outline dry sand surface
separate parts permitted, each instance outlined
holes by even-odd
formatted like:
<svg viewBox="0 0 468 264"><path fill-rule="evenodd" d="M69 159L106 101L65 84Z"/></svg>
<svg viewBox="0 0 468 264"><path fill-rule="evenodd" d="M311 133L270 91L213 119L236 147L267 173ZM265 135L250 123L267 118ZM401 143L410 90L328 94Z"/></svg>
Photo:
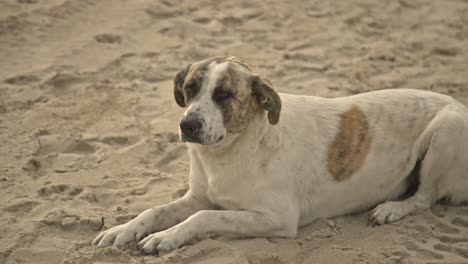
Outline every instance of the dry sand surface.
<svg viewBox="0 0 468 264"><path fill-rule="evenodd" d="M189 165L185 145L179 141L177 133L178 119L182 111L172 99L172 78L183 65L214 55L235 55L246 59L264 76L271 79L278 91L332 97L386 88L406 87L431 90L451 95L468 104L468 0L403 0L297 1L264 0L225 1L209 0L193 1L153 0L0 0L0 263L102 263L242 263L265 264L298 263L468 263L468 207L455 207L438 204L430 210L412 215L394 224L372 228L367 226L367 213L322 220L300 229L297 239L235 239L223 237L208 239L161 256L141 256L132 244L121 252L91 247L90 242L102 229L126 222L144 209L171 201L185 192Z"/></svg>

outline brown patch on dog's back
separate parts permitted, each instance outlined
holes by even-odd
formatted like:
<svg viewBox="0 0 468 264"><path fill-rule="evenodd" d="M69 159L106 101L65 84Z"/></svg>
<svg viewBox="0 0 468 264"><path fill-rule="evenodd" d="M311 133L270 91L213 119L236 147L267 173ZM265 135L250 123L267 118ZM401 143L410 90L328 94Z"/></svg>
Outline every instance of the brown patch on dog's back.
<svg viewBox="0 0 468 264"><path fill-rule="evenodd" d="M328 170L336 180L341 181L351 177L364 163L370 148L372 138L369 132L369 127L367 119L365 115L358 106L354 105L347 111L341 114L341 118L339 131L336 135L334 140L330 146L327 159L327 166Z"/></svg>

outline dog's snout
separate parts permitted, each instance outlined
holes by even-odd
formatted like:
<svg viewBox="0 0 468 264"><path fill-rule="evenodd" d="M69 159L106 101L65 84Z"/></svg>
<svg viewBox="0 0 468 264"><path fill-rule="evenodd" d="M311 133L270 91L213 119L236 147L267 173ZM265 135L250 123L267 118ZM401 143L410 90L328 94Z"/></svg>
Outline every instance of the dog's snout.
<svg viewBox="0 0 468 264"><path fill-rule="evenodd" d="M189 137L194 137L198 134L202 127L202 124L200 120L196 119L185 119L181 121L180 126L181 130L183 134Z"/></svg>

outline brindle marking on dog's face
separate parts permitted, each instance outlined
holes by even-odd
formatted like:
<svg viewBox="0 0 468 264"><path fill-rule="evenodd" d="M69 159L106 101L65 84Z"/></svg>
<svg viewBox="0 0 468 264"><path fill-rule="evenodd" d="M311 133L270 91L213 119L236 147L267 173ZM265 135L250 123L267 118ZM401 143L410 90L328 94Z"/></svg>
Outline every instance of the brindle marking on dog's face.
<svg viewBox="0 0 468 264"><path fill-rule="evenodd" d="M210 63L214 61L218 63L222 62L224 58L222 57L212 57L193 64L189 64L177 73L174 79L174 93L175 99L178 105L185 108L189 101L197 95L201 88L202 84L206 74L207 68Z"/></svg>
<svg viewBox="0 0 468 264"><path fill-rule="evenodd" d="M217 57L204 60L194 64L179 72L176 77L174 90L175 88L176 102L178 95L183 97L183 106L187 105L188 107L183 117L199 118L203 122L203 127L200 132L202 135L198 143L205 144L213 144L217 143L224 138L227 133L240 133L246 128L256 113L263 111L260 98L252 92L253 81L256 77L248 64L235 57Z"/></svg>
<svg viewBox="0 0 468 264"><path fill-rule="evenodd" d="M222 76L218 80L213 95L213 100L219 107L223 115L223 123L229 133L240 133L245 129L255 113L259 113L260 109L257 99L252 95L251 84L251 74L243 69L244 66L234 64L236 63L231 62ZM223 100L216 100L216 93L221 91L232 95L231 99Z"/></svg>
<svg viewBox="0 0 468 264"><path fill-rule="evenodd" d="M328 153L327 166L328 170L337 181L341 181L350 178L364 163L370 148L372 138L369 131L369 127L367 119L365 115L358 106L354 105L349 110L341 114L341 120L339 130L329 149Z"/></svg>
<svg viewBox="0 0 468 264"><path fill-rule="evenodd" d="M190 65L183 82L181 86L181 91L184 96L184 100L186 105L194 98L196 97L202 87L203 81L207 73L208 66L215 58L211 58L199 62L192 65Z"/></svg>

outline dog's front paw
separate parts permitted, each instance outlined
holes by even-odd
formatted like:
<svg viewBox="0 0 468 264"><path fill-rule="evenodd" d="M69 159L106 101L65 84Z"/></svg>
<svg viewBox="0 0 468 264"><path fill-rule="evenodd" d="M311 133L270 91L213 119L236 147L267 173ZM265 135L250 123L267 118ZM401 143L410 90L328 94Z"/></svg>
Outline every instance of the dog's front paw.
<svg viewBox="0 0 468 264"><path fill-rule="evenodd" d="M369 221L370 225L381 225L389 223L394 222L401 219L407 215L411 212L411 204L406 201L401 201L393 202L395 201L390 201L379 205L374 209L370 212Z"/></svg>
<svg viewBox="0 0 468 264"><path fill-rule="evenodd" d="M144 234L143 231L136 227L130 223L126 223L128 224L119 225L102 232L93 240L92 244L101 247L107 247L112 246L120 248L129 242L134 241L139 241Z"/></svg>
<svg viewBox="0 0 468 264"><path fill-rule="evenodd" d="M138 243L139 246L143 252L151 254L156 253L163 251L169 251L178 248L184 244L189 238L181 231L176 228L172 228L167 230L151 234Z"/></svg>

